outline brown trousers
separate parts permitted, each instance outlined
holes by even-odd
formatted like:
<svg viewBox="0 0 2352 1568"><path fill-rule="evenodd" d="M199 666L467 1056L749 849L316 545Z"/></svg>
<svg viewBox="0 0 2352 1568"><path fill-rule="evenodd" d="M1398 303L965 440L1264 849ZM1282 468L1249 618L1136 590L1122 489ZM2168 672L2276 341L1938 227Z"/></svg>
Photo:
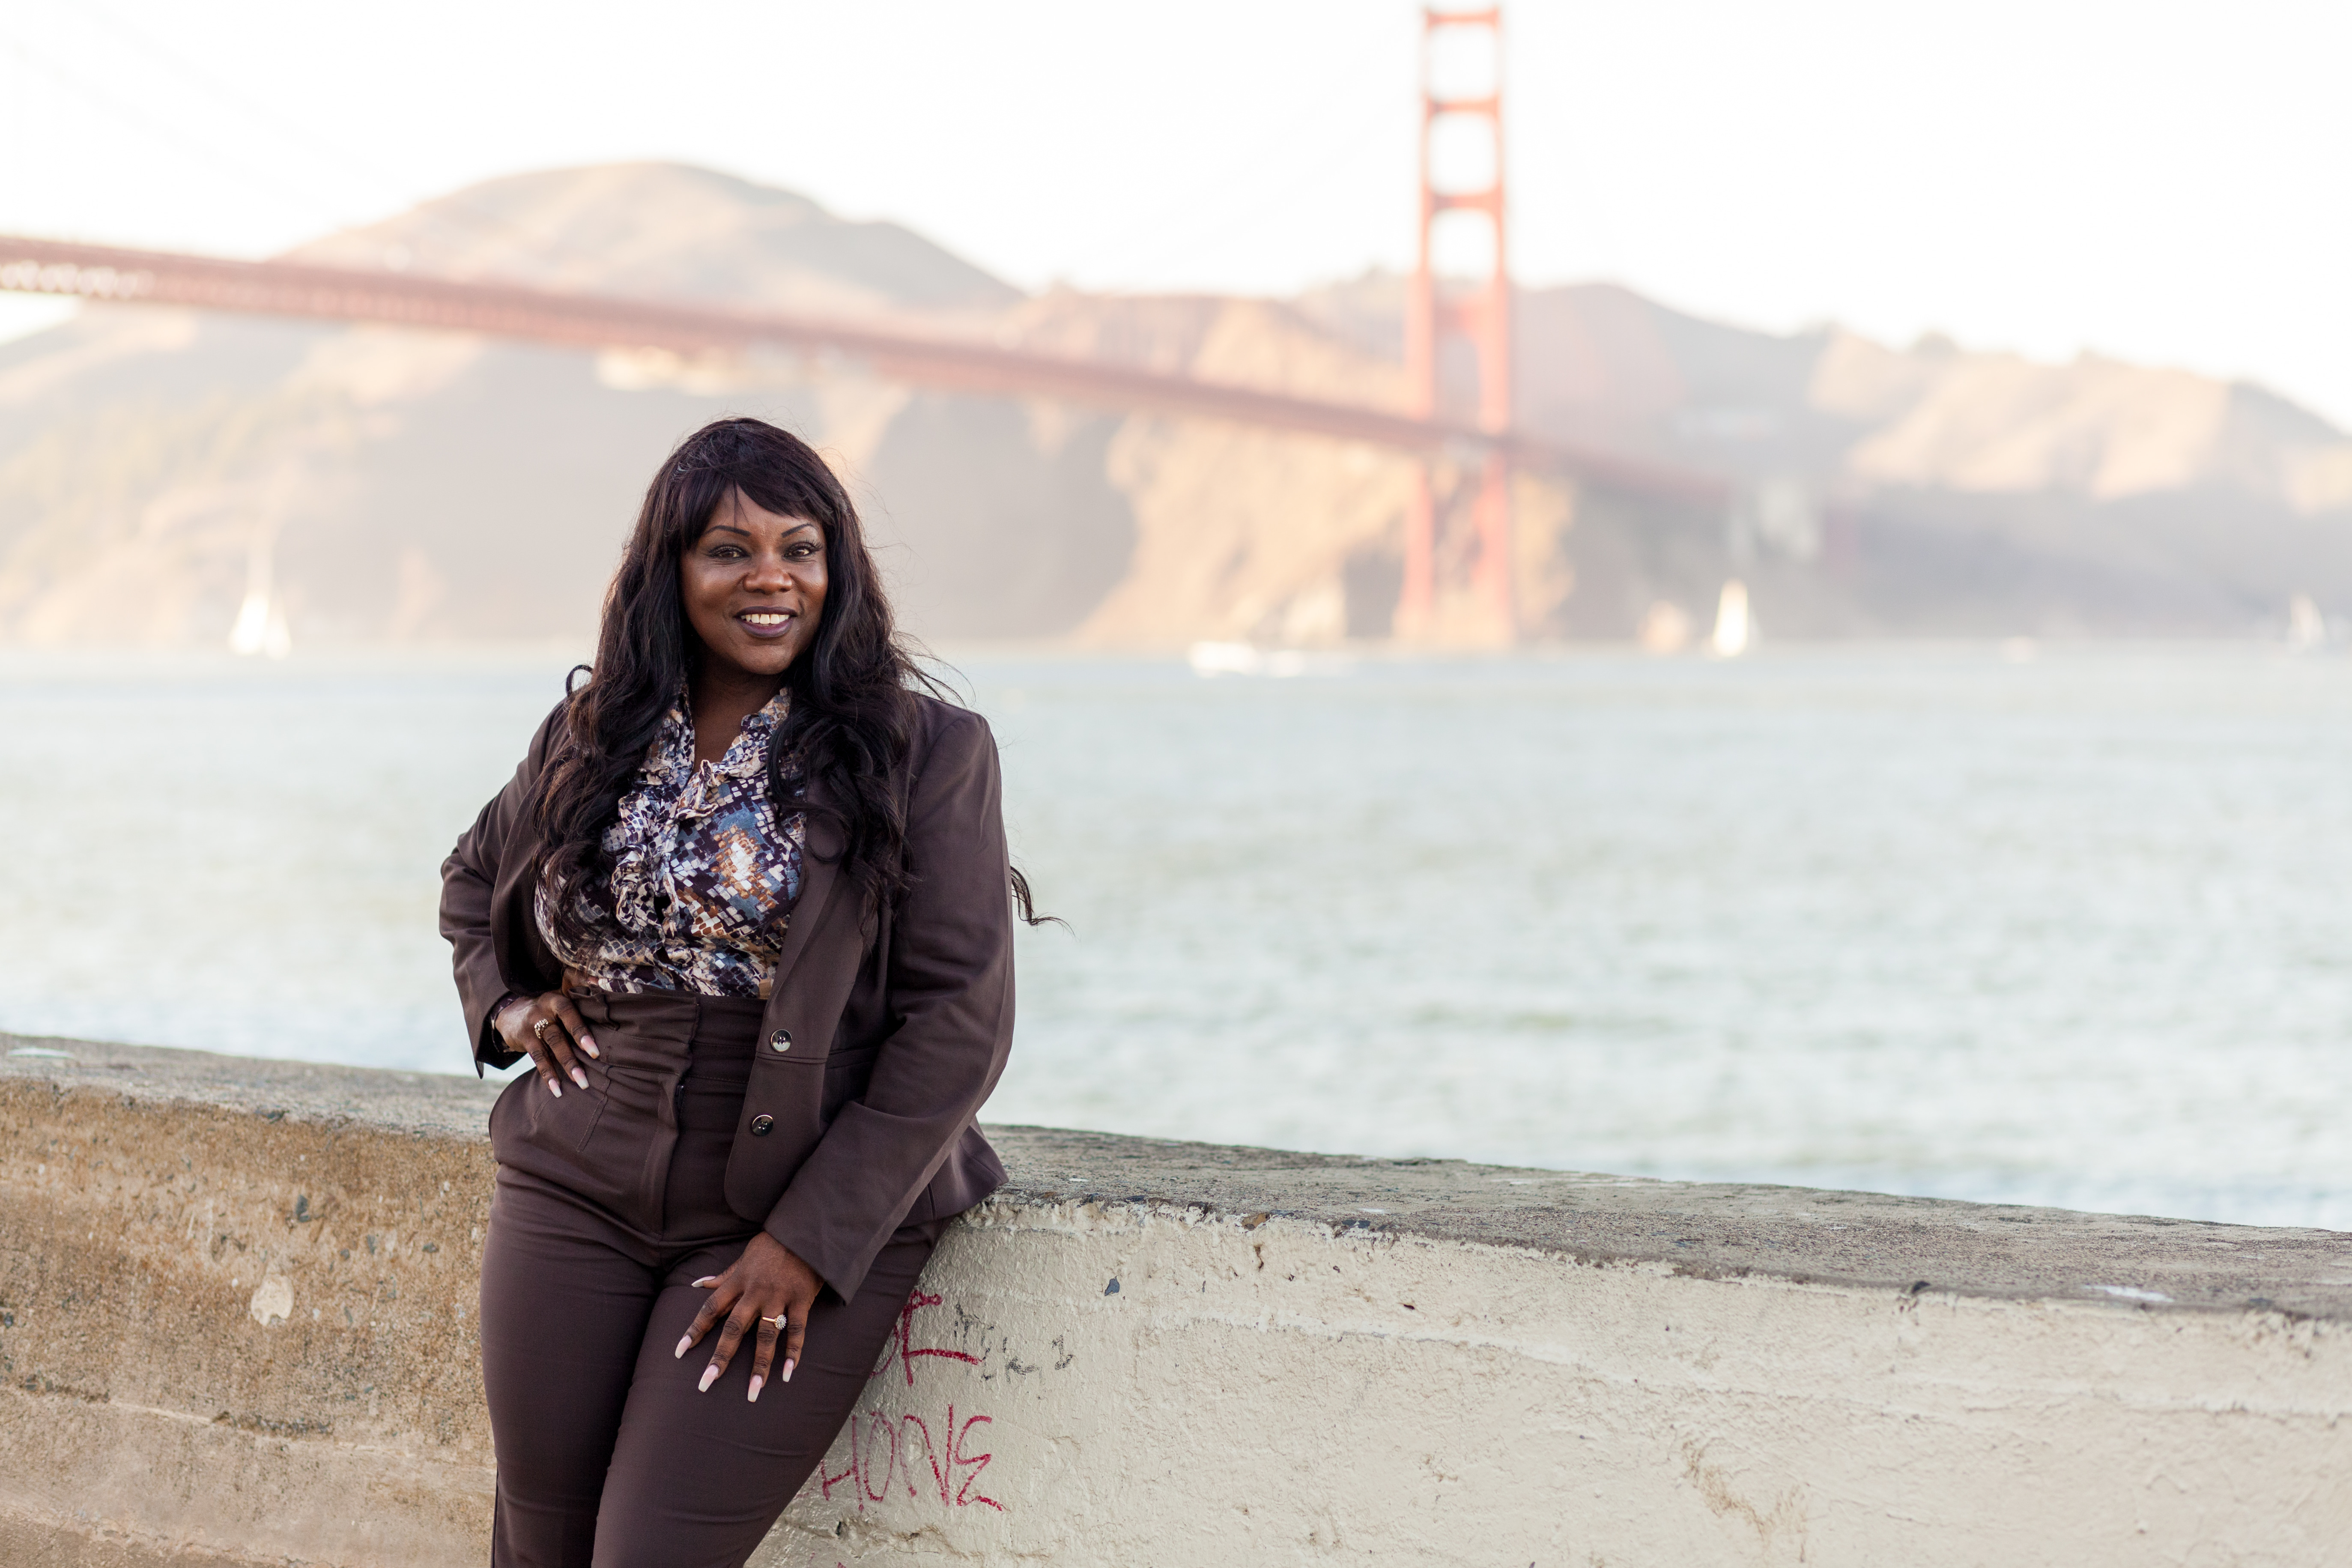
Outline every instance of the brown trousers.
<svg viewBox="0 0 2352 1568"><path fill-rule="evenodd" d="M847 1420L946 1222L903 1226L886 1246L853 1301L824 1290L808 1319L803 1356L788 1384L771 1379L755 1405L746 1399L753 1348L750 1335L708 1394L696 1391L717 1331L678 1361L671 1352L707 1296L689 1281L725 1270L758 1228L727 1206L722 1180L761 1018L758 1002L669 994L587 998L582 1005L603 1058L583 1062L593 1087L552 1097L532 1072L514 1079L491 1113L492 1143L499 1163L483 1262L479 1325L498 1470L492 1564L510 1568L737 1568L750 1557Z"/></svg>

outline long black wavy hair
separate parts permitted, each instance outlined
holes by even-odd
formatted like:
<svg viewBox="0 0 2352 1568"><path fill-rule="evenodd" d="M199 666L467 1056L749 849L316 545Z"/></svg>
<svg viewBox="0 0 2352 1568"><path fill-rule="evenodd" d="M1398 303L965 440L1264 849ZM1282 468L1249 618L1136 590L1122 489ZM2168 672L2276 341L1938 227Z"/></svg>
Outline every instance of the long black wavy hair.
<svg viewBox="0 0 2352 1568"><path fill-rule="evenodd" d="M837 834L846 871L876 900L893 900L908 888L903 805L891 782L908 753L915 689L945 695L920 667L897 630L855 507L837 478L812 447L786 431L755 418L718 420L691 435L667 458L649 488L607 598L590 679L571 691L563 734L550 756L532 803L551 885L550 912L567 946L585 946L593 939L572 890L611 875L602 840L667 714L704 654L683 610L679 563L733 491L777 515L812 520L823 529L827 573L826 597L814 640L785 671L790 712L772 738L765 767L779 820L795 809L824 819ZM1009 890L1024 921L1039 924L1024 877L1014 869ZM824 799L808 798L811 779L823 783Z"/></svg>

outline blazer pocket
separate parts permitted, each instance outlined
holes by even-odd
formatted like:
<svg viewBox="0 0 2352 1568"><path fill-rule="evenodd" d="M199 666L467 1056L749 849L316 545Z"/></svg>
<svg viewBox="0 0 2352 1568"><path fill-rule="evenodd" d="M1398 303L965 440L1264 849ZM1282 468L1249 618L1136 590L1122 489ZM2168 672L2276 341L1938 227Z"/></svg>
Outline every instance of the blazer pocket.
<svg viewBox="0 0 2352 1568"><path fill-rule="evenodd" d="M877 1046L830 1054L825 1060L820 1110L822 1119L829 1124L844 1106L862 1095L870 1080L872 1068L880 1048Z"/></svg>

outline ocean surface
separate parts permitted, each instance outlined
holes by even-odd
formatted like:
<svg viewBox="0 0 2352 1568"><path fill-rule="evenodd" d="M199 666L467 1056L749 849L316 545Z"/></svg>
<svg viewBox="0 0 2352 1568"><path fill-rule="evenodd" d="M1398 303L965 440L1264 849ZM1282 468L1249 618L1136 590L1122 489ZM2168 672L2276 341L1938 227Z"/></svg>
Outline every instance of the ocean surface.
<svg viewBox="0 0 2352 1568"><path fill-rule="evenodd" d="M1046 907L1070 922L1021 936L1021 1026L991 1119L1337 1152L1428 1155L1682 1178L1759 1180L2272 1224L2352 1226L2352 660L2246 647L1782 647L1729 663L1609 654L1424 661L1370 660L1296 679L1202 679L1179 662L971 654L952 660L1001 738L1014 848ZM467 1049L434 916L440 858L509 771L569 662L559 653L237 659L16 653L0 659L0 1028L417 1069L466 1072Z"/></svg>

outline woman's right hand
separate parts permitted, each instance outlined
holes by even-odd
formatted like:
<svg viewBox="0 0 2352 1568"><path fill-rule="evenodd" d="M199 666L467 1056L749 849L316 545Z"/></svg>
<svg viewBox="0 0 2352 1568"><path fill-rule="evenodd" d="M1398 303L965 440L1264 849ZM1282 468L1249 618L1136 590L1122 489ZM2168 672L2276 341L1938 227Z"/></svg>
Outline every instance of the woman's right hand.
<svg viewBox="0 0 2352 1568"><path fill-rule="evenodd" d="M560 990L533 997L514 997L496 1013L494 1024L509 1049L529 1055L549 1093L561 1099L560 1077L568 1077L584 1090L589 1080L575 1057L575 1049L595 1058L601 1054L572 1001Z"/></svg>

